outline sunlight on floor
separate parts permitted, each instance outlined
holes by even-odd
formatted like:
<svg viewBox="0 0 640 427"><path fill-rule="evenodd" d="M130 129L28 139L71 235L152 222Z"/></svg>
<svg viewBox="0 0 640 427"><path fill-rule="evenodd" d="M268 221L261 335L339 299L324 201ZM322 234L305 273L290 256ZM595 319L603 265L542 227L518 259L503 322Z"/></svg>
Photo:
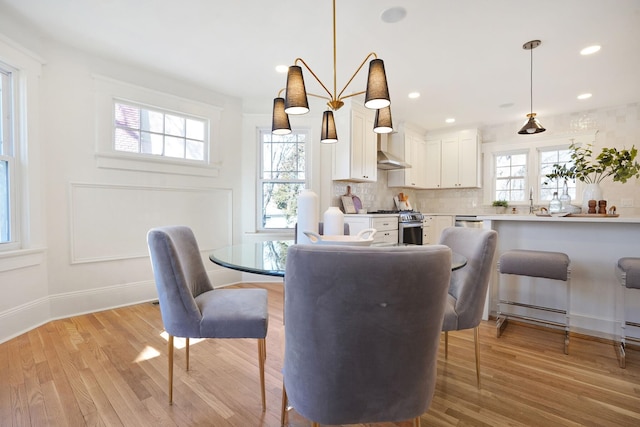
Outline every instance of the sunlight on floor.
<svg viewBox="0 0 640 427"><path fill-rule="evenodd" d="M148 346L146 346L144 350L138 355L134 361L136 363L137 363L151 359L156 357L160 355L159 351L152 347Z"/></svg>
<svg viewBox="0 0 640 427"><path fill-rule="evenodd" d="M186 343L186 339L184 338L178 337L174 337L174 348L177 349L182 349L185 347ZM195 338L191 338L190 341L190 346L191 346L200 342L204 340L205 339L199 338L201 339ZM162 335L160 336L166 340L164 341L168 341L168 335L166 331L164 331L159 335Z"/></svg>
<svg viewBox="0 0 640 427"><path fill-rule="evenodd" d="M135 359L134 362L137 363L151 359L159 356L160 352L155 348L150 346L146 346L139 354ZM179 337L174 337L174 349L181 349L185 348L186 344L186 339ZM190 338L190 346L199 343L205 339ZM166 331L162 331L160 335L165 341L168 341L168 335Z"/></svg>

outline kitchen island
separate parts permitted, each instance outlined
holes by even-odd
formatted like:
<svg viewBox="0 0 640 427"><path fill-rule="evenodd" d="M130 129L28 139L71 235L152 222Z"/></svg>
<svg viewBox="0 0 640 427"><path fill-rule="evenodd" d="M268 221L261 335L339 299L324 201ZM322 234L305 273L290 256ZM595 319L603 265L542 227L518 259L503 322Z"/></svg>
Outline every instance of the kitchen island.
<svg viewBox="0 0 640 427"><path fill-rule="evenodd" d="M484 227L498 231L498 245L496 255L496 262L502 252L513 249L521 249L564 252L571 258L571 282L570 317L571 331L609 339L613 339L617 334L615 305L620 286L614 273L617 260L622 257L640 257L640 217L550 217L531 215L504 214L480 216ZM537 298L538 303L551 304L563 295L551 285L543 285L529 288L527 298ZM497 308L497 271L494 269L485 309L485 319L491 311L494 315ZM522 280L526 282L529 278L508 276L508 280ZM640 312L640 299L633 308Z"/></svg>

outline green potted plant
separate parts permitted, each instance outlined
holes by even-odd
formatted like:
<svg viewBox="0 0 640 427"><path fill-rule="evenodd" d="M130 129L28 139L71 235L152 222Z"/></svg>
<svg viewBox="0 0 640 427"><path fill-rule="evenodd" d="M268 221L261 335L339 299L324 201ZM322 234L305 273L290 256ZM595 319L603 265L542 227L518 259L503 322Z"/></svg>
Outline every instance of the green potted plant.
<svg viewBox="0 0 640 427"><path fill-rule="evenodd" d="M602 193L599 185L606 177L611 177L614 182L626 183L630 178L640 178L640 165L635 159L637 155L637 149L633 145L631 149L618 150L614 148L603 148L600 154L593 158L592 144L581 146L573 142L569 147L571 151L571 158L573 165L569 168L565 165L554 164L551 172L545 176L548 180L559 179L576 179L587 184L583 194L583 212L586 212L588 200L602 200Z"/></svg>
<svg viewBox="0 0 640 427"><path fill-rule="evenodd" d="M508 202L505 200L496 200L492 202L492 206L498 208L496 209L498 213L505 213L508 206Z"/></svg>

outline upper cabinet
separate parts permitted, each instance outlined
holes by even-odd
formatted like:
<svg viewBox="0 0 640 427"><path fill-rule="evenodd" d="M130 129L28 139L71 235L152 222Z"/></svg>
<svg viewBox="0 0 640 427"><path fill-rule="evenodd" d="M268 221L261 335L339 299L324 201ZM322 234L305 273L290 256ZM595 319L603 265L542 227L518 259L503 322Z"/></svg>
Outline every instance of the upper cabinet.
<svg viewBox="0 0 640 427"><path fill-rule="evenodd" d="M427 188L480 188L480 165L479 148L480 140L478 130L465 130L458 132L436 136L428 137L426 143L427 161Z"/></svg>
<svg viewBox="0 0 640 427"><path fill-rule="evenodd" d="M333 180L343 180L359 182L375 182L377 178L377 143L376 134L372 131L376 112L354 103L345 104L345 109L351 106L350 114L344 114L348 111L341 110L334 114L338 136L338 142L333 145Z"/></svg>
<svg viewBox="0 0 640 427"><path fill-rule="evenodd" d="M428 188L427 143L419 132L404 128L401 128L398 132L392 135L392 141L389 150L398 157L411 165L410 168L391 170L388 173L388 187L404 187L420 189L424 188Z"/></svg>

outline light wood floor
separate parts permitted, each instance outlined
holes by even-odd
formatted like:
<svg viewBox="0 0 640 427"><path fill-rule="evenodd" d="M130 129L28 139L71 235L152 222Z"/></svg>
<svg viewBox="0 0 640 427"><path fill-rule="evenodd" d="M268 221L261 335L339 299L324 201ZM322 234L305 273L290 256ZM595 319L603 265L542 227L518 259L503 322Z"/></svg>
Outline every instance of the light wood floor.
<svg viewBox="0 0 640 427"><path fill-rule="evenodd" d="M184 371L184 350L176 351L174 405L167 404L167 366L166 345L158 306L149 303L54 321L0 345L0 426L7 426L274 426L278 426L281 402L283 334L282 315L282 286L277 284L250 284L269 289L270 313L266 366L267 412L261 412L256 340L205 340L191 346L191 371ZM471 330L450 334L449 359L444 360L444 347L440 348L437 389L430 410L421 418L423 426L640 426L640 351L628 351L626 370L619 369L613 344L572 337L570 355L564 355L562 335L546 330L511 324L500 339L496 338L492 321L481 325L481 359L483 387L480 391L476 388ZM292 410L289 416L289 426L307 426L311 424ZM411 425L406 423L383 424L383 427Z"/></svg>

